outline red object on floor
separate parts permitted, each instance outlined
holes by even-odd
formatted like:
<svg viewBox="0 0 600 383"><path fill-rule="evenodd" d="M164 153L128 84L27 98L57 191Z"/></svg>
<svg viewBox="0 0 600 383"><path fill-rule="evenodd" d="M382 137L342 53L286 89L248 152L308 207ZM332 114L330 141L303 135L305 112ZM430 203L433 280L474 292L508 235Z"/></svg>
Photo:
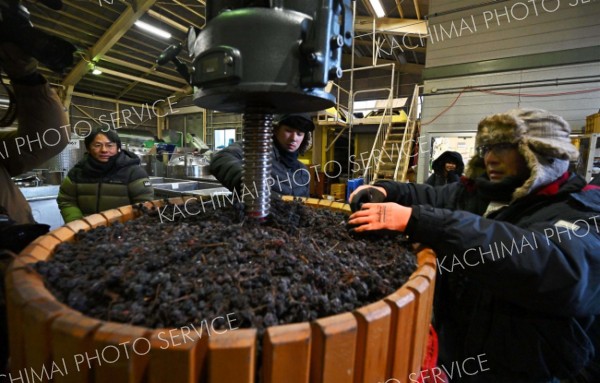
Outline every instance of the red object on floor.
<svg viewBox="0 0 600 383"><path fill-rule="evenodd" d="M430 325L426 351L419 376L417 378L418 383L448 383L449 381L444 371L437 366L438 353L439 351L437 334L432 325Z"/></svg>

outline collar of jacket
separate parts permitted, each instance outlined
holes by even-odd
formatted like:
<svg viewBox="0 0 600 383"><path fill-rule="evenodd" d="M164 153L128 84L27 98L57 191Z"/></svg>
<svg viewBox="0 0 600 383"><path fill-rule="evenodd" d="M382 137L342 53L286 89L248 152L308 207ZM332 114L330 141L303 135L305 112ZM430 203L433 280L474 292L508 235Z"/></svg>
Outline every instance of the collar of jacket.
<svg viewBox="0 0 600 383"><path fill-rule="evenodd" d="M562 185L568 181L570 176L568 172L565 172L563 175L553 182L542 187L537 191L532 194L539 195L544 195L549 196L554 195L558 193Z"/></svg>
<svg viewBox="0 0 600 383"><path fill-rule="evenodd" d="M106 174L113 170L117 170L128 166L140 164L140 159L135 154L124 149L121 149L121 151L111 158L112 165L107 164L104 166L97 167L92 166L92 162L93 158L88 154L90 153L85 153L83 160L79 162L76 166L87 172L101 175ZM96 162L100 164L104 164L97 161Z"/></svg>

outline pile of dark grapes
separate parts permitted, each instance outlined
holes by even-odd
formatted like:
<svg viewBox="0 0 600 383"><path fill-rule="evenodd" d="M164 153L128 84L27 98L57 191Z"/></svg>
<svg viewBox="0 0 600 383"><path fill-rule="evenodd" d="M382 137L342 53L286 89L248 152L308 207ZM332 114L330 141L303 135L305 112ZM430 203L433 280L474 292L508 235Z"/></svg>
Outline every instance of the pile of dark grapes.
<svg viewBox="0 0 600 383"><path fill-rule="evenodd" d="M233 313L237 319L234 326L257 328L261 334L265 327L279 324L301 322L349 311L381 299L401 286L416 268L416 259L400 236L388 235L357 237L348 231L346 214L306 206L299 202L283 202L273 200L269 218L264 223L245 218L240 204L191 216L175 215L174 221L160 221L157 210L141 207L143 215L135 220L77 233L75 242L60 244L50 262L39 262L35 266L56 298L78 311L95 318L155 328L181 327ZM199 211L198 202L188 203L188 211ZM174 208L171 204L162 215L172 217Z"/></svg>

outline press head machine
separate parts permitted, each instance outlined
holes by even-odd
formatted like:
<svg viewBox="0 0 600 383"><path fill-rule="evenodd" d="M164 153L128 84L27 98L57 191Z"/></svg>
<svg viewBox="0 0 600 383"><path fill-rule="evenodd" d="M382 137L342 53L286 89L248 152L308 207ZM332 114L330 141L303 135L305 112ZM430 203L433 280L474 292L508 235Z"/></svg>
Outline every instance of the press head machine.
<svg viewBox="0 0 600 383"><path fill-rule="evenodd" d="M329 81L342 77L341 60L343 46L350 46L352 37L352 15L350 0L273 0L269 1L223 0L207 1L206 26L200 31L190 27L188 34L188 51L192 60L191 70L176 57L181 49L181 44L172 45L163 52L157 61L162 64L172 61L181 75L194 87L194 103L203 108L224 112L243 113L243 133L244 165L243 182L245 189L258 192L244 193L246 216L261 219L269 215L271 190L267 182L271 171L271 151L274 114L308 112L327 109L335 104L335 96L323 90Z"/></svg>

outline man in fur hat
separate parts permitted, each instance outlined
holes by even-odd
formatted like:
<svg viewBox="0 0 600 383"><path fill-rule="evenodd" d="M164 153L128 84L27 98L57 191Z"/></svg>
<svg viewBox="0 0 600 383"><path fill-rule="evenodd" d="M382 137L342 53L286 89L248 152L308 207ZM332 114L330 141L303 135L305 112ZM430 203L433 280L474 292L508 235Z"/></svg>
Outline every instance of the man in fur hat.
<svg viewBox="0 0 600 383"><path fill-rule="evenodd" d="M574 376L588 365L600 352L595 319L600 313L600 188L587 185L584 179L567 171L569 162L577 159L578 152L569 140L570 127L563 118L540 109L518 109L484 118L479 124L476 138L477 152L467 166L466 176L459 182L436 188L430 186L386 181L357 189L349 198L354 212L349 221L356 232L385 229L402 232L412 240L432 248L437 256L438 275L434 305L434 327L439 331L440 366L449 367L482 355L486 362L481 368L469 367L469 372L453 373L452 382L554 382ZM596 375L589 382L600 380Z"/></svg>
<svg viewBox="0 0 600 383"><path fill-rule="evenodd" d="M310 116L306 114L289 114L281 117L274 128L273 143L271 154L272 165L270 182L272 192L284 195L288 195L309 197L310 175L306 166L298 160L298 156L309 150L312 144L312 132L315 128ZM211 172L224 186L233 191L235 189L242 194L243 148L241 142L237 142L224 149L215 153L211 160L210 168ZM250 191L254 190L252 185L247 186Z"/></svg>

